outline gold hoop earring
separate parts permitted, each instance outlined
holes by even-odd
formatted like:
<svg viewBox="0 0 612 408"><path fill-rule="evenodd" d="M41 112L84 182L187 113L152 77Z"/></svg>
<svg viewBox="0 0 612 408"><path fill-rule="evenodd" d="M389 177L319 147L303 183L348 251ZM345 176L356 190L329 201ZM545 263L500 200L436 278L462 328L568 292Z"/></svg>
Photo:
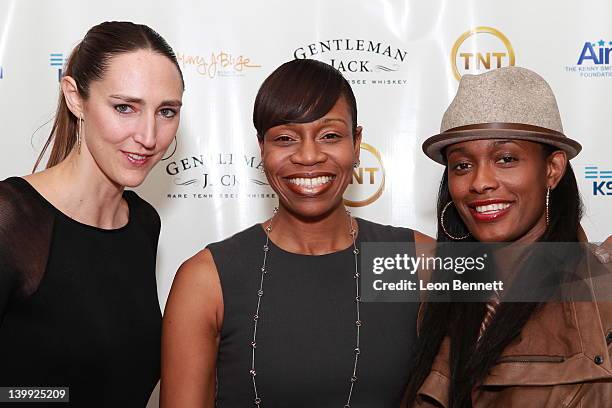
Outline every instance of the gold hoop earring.
<svg viewBox="0 0 612 408"><path fill-rule="evenodd" d="M551 189L550 186L547 186L547 189L545 203L545 211L546 223L546 227L548 228L550 224L549 210L550 198L550 193Z"/></svg>
<svg viewBox="0 0 612 408"><path fill-rule="evenodd" d="M470 233L469 232L465 235L461 237L456 237L450 234L447 230L444 224L444 215L448 207L454 202L451 199L444 207L440 215L440 224L445 235L451 239L456 240L463 240L469 237Z"/></svg>

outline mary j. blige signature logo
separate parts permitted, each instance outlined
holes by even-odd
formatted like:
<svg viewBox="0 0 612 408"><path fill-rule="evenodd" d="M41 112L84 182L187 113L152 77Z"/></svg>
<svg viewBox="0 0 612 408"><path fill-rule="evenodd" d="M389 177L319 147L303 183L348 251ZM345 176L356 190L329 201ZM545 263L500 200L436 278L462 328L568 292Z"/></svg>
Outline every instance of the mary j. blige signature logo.
<svg viewBox="0 0 612 408"><path fill-rule="evenodd" d="M217 52L212 52L206 56L181 52L177 52L177 59L182 69L192 68L200 75L209 79L213 79L219 77L230 77L243 76L251 70L256 69L262 66L255 63L248 57L241 54L237 55L224 51Z"/></svg>

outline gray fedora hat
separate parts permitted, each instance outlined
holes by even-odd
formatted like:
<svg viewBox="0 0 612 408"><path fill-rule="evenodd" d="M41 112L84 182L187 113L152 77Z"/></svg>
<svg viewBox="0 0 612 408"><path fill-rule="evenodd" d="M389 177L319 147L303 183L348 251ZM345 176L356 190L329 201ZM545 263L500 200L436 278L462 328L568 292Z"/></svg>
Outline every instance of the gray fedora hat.
<svg viewBox="0 0 612 408"><path fill-rule="evenodd" d="M445 164L443 151L447 146L464 141L487 139L520 139L552 145L566 152L569 159L575 157L581 150L580 144L564 135L559 111L553 91L545 80L533 71L519 67L504 67L476 75L463 75L456 95L443 116L440 133L428 138L423 144L422 148L426 155L438 163Z"/></svg>

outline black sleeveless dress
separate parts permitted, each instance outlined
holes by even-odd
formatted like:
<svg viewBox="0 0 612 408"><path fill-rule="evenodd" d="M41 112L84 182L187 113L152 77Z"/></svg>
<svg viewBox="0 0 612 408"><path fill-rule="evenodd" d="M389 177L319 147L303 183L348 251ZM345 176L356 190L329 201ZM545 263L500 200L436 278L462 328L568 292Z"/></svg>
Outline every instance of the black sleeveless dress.
<svg viewBox="0 0 612 408"><path fill-rule="evenodd" d="M264 408L289 407L342 407L346 404L353 367L356 337L354 263L353 247L334 253L318 256L301 255L287 252L270 242L264 288L257 329L256 374L258 393ZM217 363L217 406L221 408L254 407L254 390L250 373L252 356L253 318L256 308L266 234L261 225L257 224L224 241L209 245L221 282L224 305L224 317ZM361 349L356 382L351 400L352 408L398 408L407 382L409 362L416 336L417 303L365 303L361 304ZM358 218L359 231L357 245L363 242L414 242L414 232L409 229L381 225Z"/></svg>
<svg viewBox="0 0 612 408"><path fill-rule="evenodd" d="M69 403L32 402L0 403L0 407L37 407L50 406L73 407L144 407L159 378L160 358L161 314L156 291L155 264L160 221L156 210L130 190L123 193L129 207L129 221L123 228L106 230L83 224L68 217L55 208L24 179L13 177L0 182L0 387L69 387Z"/></svg>

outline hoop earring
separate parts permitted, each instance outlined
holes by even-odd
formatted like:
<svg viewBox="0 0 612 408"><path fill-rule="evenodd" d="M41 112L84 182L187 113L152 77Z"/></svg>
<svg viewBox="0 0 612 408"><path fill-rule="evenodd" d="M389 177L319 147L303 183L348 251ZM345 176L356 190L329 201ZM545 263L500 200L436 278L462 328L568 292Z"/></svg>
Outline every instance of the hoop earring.
<svg viewBox="0 0 612 408"><path fill-rule="evenodd" d="M80 155L81 147L81 143L83 132L83 121L82 117L79 116L78 120L77 135L76 133L77 139L76 143L77 145L77 150Z"/></svg>
<svg viewBox="0 0 612 408"><path fill-rule="evenodd" d="M469 231L466 235L465 235L461 237L456 237L450 234L447 230L444 224L444 216L445 212L450 205L454 203L451 199L444 207L440 215L440 224L445 235L451 239L456 240L462 240L468 238L470 235Z"/></svg>
<svg viewBox="0 0 612 408"><path fill-rule="evenodd" d="M551 189L550 186L547 186L547 189L545 203L545 209L546 223L546 227L548 228L550 224L549 211L550 197L550 193Z"/></svg>
<svg viewBox="0 0 612 408"><path fill-rule="evenodd" d="M167 157L160 159L163 161L168 159L173 156L177 149L177 137L175 134L174 139L174 148L171 154Z"/></svg>

